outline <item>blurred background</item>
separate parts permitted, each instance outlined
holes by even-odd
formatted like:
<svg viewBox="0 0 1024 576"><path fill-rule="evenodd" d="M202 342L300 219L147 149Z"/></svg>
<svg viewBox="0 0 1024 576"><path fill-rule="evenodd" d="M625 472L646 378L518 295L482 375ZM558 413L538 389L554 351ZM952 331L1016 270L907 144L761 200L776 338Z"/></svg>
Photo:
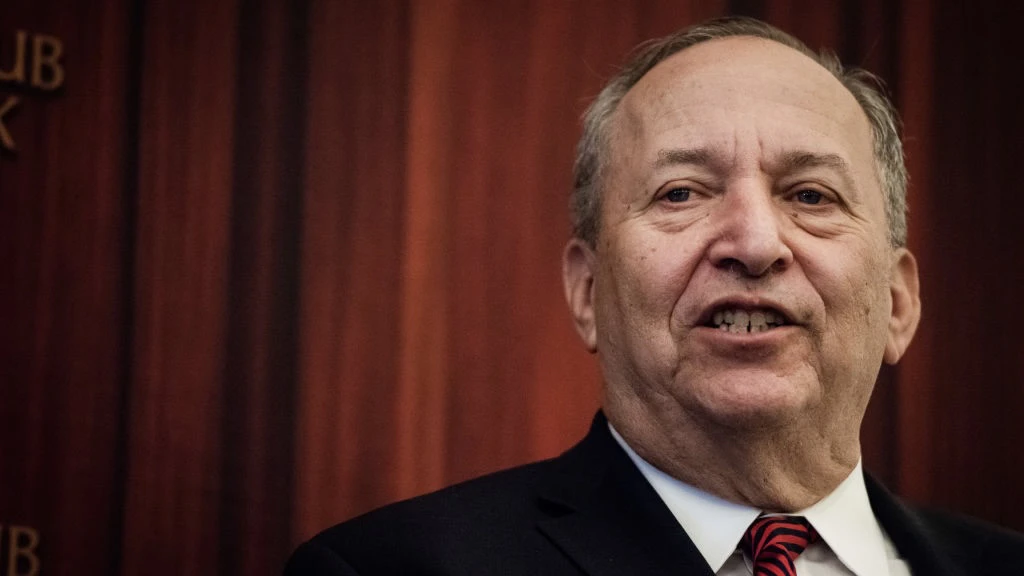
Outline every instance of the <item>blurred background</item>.
<svg viewBox="0 0 1024 576"><path fill-rule="evenodd" d="M560 287L559 252L569 234L567 205L572 157L582 110L637 42L710 17L729 13L758 16L885 78L904 119L911 184L911 244L921 264L925 312L919 334L903 364L883 371L864 428L865 466L907 499L953 509L1024 530L1024 297L1024 201L1023 10L1017 2L752 0L740 1L214 0L4 0L0 13L0 574L272 574L278 573L293 546L329 525L385 503L510 465L556 455L582 437L599 402L599 372L572 330Z"/></svg>

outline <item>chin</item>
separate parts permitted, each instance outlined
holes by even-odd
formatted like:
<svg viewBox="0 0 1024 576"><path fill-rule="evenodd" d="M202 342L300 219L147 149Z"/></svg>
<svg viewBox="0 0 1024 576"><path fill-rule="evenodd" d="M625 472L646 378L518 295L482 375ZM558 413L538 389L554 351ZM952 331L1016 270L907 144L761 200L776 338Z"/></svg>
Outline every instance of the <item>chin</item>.
<svg viewBox="0 0 1024 576"><path fill-rule="evenodd" d="M784 428L800 420L805 411L796 407L790 406L767 407L761 406L754 407L734 405L736 406L708 406L702 407L704 418L719 427L743 431L773 429Z"/></svg>
<svg viewBox="0 0 1024 576"><path fill-rule="evenodd" d="M770 373L761 375L756 373L717 378L703 378L698 380L701 384L699 388L689 391L687 402L693 411L701 414L707 419L721 426L737 428L749 428L776 427L791 423L808 414L821 398L820 388L816 379L792 378Z"/></svg>

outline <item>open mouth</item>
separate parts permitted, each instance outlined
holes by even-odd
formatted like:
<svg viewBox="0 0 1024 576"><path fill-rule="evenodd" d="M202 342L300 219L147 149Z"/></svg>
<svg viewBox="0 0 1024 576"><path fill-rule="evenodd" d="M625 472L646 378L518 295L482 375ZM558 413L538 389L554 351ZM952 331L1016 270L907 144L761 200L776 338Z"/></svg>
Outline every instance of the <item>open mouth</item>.
<svg viewBox="0 0 1024 576"><path fill-rule="evenodd" d="M723 307L715 310L711 315L705 326L732 333L758 333L768 331L787 324L787 319L783 313L771 308L755 308L751 309L734 307Z"/></svg>

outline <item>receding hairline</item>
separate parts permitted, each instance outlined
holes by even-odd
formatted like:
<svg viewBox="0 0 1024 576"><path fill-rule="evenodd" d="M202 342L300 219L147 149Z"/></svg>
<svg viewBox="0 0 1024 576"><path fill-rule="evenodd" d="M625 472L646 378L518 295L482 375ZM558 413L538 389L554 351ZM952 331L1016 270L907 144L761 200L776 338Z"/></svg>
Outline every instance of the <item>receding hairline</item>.
<svg viewBox="0 0 1024 576"><path fill-rule="evenodd" d="M800 56L802 61L810 64L820 72L820 78L831 86L851 114L856 117L856 123L867 139L867 155L872 163L872 169L877 178L880 168L874 153L874 129L865 110L849 87L819 61L805 52L773 39L749 35L734 35L707 40L684 48L668 56L653 66L642 75L621 95L607 119L603 145L607 154L622 131L638 128L638 123L643 121L642 113L650 104L637 105L630 102L646 89L645 82L649 82L651 75L659 69L665 70L666 66L679 65L682 58L693 57L694 52L719 49L726 44L769 44L781 48L780 53L791 53ZM819 165L830 164L834 166L841 164L842 171L848 176L852 174L852 168L842 157L832 153L814 153L802 150L784 151L784 162L811 162ZM706 162L709 153L706 148L685 148L679 149L664 149L659 151L657 163L681 161L675 155L682 153L687 155L700 154ZM693 69L674 70L671 77L692 76L718 65L705 63ZM720 59L724 62L735 62L734 53L750 54L750 48L732 48L734 54L728 54ZM877 181L879 192L884 194L881 181ZM606 160L605 170L612 167ZM850 118L842 118L843 123L849 122Z"/></svg>
<svg viewBox="0 0 1024 576"><path fill-rule="evenodd" d="M746 42L768 41L802 54L842 87L842 99L852 98L860 112L854 112L858 119L865 118L870 137L876 180L883 193L890 243L895 247L904 246L906 241L906 197L907 177L899 131L900 121L898 112L887 96L883 80L860 67L845 67L832 51L812 49L797 38L765 22L743 17L725 17L692 26L665 37L652 39L637 46L620 71L609 80L584 114L583 131L577 147L572 198L570 205L574 235L593 245L599 233L599 216L604 176L607 168L608 145L613 133L628 123L616 121L623 101L656 68L684 53L691 53L703 44L715 45L719 39Z"/></svg>
<svg viewBox="0 0 1024 576"><path fill-rule="evenodd" d="M851 105L851 110L855 110L858 117L870 131L871 127L870 119L855 95L843 80L826 67L813 55L775 39L751 35L734 35L705 40L681 49L659 61L631 84L616 102L609 120L616 118L624 109L623 104L634 97L640 88L641 92L652 75L674 64L679 66L679 61L685 58L693 58L695 53L715 49L720 49L729 44L759 44L771 46L783 54L787 53L799 56L801 61L811 64L820 76L834 88L839 88L836 92ZM734 54L747 54L751 53L749 49L734 49L732 54L726 54L720 59L724 62L735 62ZM675 73L676 77L690 75L703 69L714 67L718 64L705 64L694 70L680 70Z"/></svg>

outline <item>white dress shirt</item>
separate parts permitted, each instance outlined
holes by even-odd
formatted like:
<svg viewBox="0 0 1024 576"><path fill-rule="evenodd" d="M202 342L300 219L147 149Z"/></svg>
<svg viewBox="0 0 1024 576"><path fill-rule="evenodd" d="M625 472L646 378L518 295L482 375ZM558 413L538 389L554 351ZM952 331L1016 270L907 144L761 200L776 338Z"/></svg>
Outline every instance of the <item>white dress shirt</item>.
<svg viewBox="0 0 1024 576"><path fill-rule="evenodd" d="M910 576L910 570L878 523L870 507L861 466L860 461L851 473L831 494L808 508L792 514L805 517L822 538L808 547L795 561L798 576ZM737 547L750 524L764 511L721 499L669 476L637 455L609 423L612 434L667 506L717 576L750 576L753 572L751 559Z"/></svg>

